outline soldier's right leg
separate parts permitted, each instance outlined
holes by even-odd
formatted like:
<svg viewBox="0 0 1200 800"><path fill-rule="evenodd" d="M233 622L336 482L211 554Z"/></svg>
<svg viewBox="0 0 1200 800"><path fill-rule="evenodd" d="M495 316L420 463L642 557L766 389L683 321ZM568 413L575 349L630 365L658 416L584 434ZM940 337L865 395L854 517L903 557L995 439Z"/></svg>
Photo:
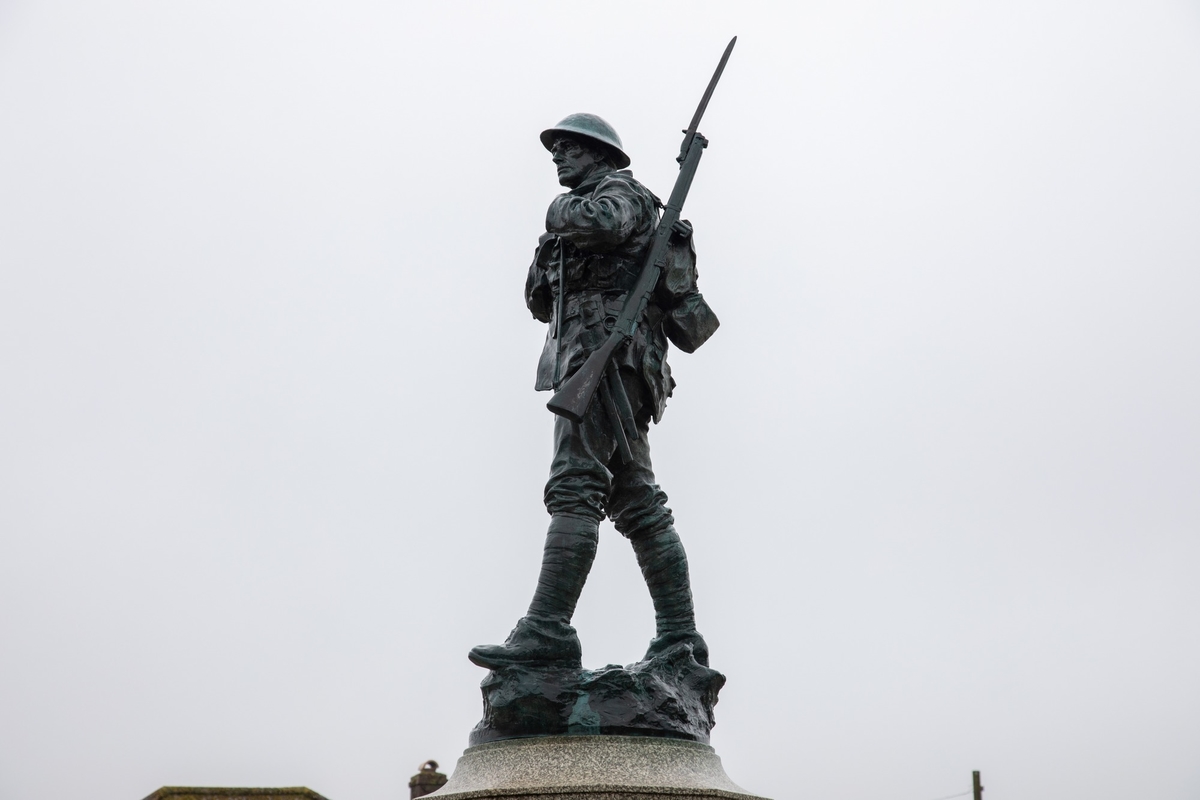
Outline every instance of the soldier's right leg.
<svg viewBox="0 0 1200 800"><path fill-rule="evenodd" d="M599 523L602 518L611 476L595 456L593 447L603 448L602 433L594 430L587 420L581 425L576 425L557 417L555 428L555 455L545 493L546 506L552 517L546 538L538 584L528 611L502 645L481 645L470 650L469 658L477 665L493 669L514 664L581 667L581 647L576 630L569 624L596 553Z"/></svg>

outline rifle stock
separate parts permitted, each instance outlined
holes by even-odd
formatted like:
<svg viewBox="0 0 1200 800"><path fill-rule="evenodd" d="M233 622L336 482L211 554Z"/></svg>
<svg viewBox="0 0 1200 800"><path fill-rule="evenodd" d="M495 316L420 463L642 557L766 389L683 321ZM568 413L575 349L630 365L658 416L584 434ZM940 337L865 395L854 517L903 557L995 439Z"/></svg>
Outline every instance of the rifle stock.
<svg viewBox="0 0 1200 800"><path fill-rule="evenodd" d="M625 338L618 330L614 330L600 348L592 353L581 368L564 383L547 404L549 410L576 423L580 423L590 404L603 376L608 363L617 346L621 344Z"/></svg>

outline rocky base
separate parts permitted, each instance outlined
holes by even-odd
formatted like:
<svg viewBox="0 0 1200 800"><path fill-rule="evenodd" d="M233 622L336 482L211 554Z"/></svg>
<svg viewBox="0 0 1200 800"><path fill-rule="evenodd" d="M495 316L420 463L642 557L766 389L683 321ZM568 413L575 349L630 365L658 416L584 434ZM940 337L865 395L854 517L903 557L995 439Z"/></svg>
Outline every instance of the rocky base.
<svg viewBox="0 0 1200 800"><path fill-rule="evenodd" d="M707 745L675 739L621 736L555 736L503 741L469 747L458 762L447 785L429 797L434 800L515 800L526 797L544 800L764 800L750 794L729 779L714 749Z"/></svg>
<svg viewBox="0 0 1200 800"><path fill-rule="evenodd" d="M485 716L469 736L471 746L519 737L567 735L613 735L666 737L706 743L715 723L713 709L726 676L696 662L689 646L683 646L647 661L627 666L611 665L598 670L529 667L504 667L491 671L481 685Z"/></svg>

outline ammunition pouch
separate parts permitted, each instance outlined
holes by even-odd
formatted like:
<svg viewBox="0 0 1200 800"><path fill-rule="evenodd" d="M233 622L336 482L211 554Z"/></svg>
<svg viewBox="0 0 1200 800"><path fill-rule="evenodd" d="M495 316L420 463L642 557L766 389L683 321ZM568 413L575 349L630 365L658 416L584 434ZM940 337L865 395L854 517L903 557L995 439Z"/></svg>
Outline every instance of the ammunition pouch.
<svg viewBox="0 0 1200 800"><path fill-rule="evenodd" d="M626 295L622 292L583 291L568 294L564 306L564 329L575 334L586 351L590 352L600 346L612 330L623 307Z"/></svg>

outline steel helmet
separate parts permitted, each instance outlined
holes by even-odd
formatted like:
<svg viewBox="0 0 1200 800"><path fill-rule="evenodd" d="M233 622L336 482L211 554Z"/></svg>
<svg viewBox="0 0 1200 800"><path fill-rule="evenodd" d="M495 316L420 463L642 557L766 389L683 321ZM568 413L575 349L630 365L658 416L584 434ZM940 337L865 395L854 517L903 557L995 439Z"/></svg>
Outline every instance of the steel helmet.
<svg viewBox="0 0 1200 800"><path fill-rule="evenodd" d="M565 135L601 145L604 150L610 153L618 169L623 169L630 165L630 159L624 151L620 138L611 125L597 115L585 113L576 113L566 117L555 126L540 133L540 140L549 151L557 138Z"/></svg>

